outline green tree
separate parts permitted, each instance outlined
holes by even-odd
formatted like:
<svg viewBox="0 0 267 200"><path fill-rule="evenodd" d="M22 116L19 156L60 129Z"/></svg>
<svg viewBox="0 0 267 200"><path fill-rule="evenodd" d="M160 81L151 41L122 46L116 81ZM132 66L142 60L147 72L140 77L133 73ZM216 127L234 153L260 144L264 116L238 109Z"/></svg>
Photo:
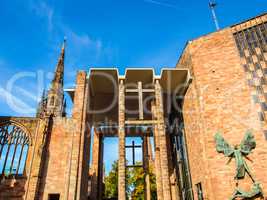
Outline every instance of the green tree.
<svg viewBox="0 0 267 200"><path fill-rule="evenodd" d="M112 165L112 168L108 175L106 176L104 180L105 182L105 186L104 197L107 198L114 198L118 197L118 161L114 161ZM129 174L128 169L126 169L126 183L127 183L130 177ZM126 187L126 193L129 194L130 190L129 191L129 187Z"/></svg>
<svg viewBox="0 0 267 200"><path fill-rule="evenodd" d="M132 197L132 199L137 200L143 200L144 198L144 183L145 185L144 177L144 173L143 168L127 168L126 175L126 184L127 182L126 192L128 197ZM112 164L112 168L108 175L105 178L105 198L114 198L118 197L118 161L116 161ZM157 199L156 190L156 179L154 174L152 173L152 169L150 169L149 172L150 177L151 193L152 200L156 200ZM142 163L138 163L136 164L140 164Z"/></svg>
<svg viewBox="0 0 267 200"><path fill-rule="evenodd" d="M130 196L135 200L141 200L145 199L145 191L144 193L145 185L145 174L143 168L137 167L139 168L131 168L129 171L130 176L128 186L130 187L131 191L131 192ZM149 171L150 182L151 198L152 200L156 200L157 199L156 188L156 180L155 176L152 171L152 168L150 168ZM137 163L137 165L140 165L142 163Z"/></svg>
<svg viewBox="0 0 267 200"><path fill-rule="evenodd" d="M118 161L116 161L112 164L112 168L108 175L108 176L105 177L105 193L104 191L105 198L119 197L118 196Z"/></svg>

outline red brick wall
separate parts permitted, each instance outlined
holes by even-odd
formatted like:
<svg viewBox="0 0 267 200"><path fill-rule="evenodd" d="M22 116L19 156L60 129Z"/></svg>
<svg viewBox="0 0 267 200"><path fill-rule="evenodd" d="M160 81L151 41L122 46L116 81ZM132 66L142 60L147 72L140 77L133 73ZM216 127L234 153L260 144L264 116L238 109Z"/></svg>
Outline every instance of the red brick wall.
<svg viewBox="0 0 267 200"><path fill-rule="evenodd" d="M48 194L60 194L60 199L74 199L76 195L77 199L87 199L89 162L90 134L90 127L86 126L87 103L88 101L87 96L86 72L79 72L77 76L76 88L74 100L73 117L71 118L53 117L51 130L47 127L48 123L44 120L40 120L40 126L37 132L38 136L36 140L33 165L30 176L28 189L26 193L29 200L36 199L48 199ZM44 151L44 148L48 150L45 153L45 157L41 157L40 152ZM48 141L47 145L44 145L43 137Z"/></svg>
<svg viewBox="0 0 267 200"><path fill-rule="evenodd" d="M189 43L176 67L185 66L190 68L193 76L193 81L186 94L183 111L184 111L185 130L189 157L189 161L193 184L194 194L197 200L195 184L201 181L205 199L213 199L223 200L229 198L234 190L235 186L234 176L235 174L235 164L233 159L230 164L226 164L228 159L221 154L217 153L215 148L214 135L219 130L231 145L240 144L246 130L252 129L258 146L250 156L254 163L247 161L252 170L257 180L261 182L266 194L267 191L267 169L264 164L267 163L267 142L264 137L257 114L255 106L252 101L249 86L247 85L246 76L240 61L240 59L232 33L230 29L225 29L220 31L197 39ZM251 184L247 178L242 188L248 189Z"/></svg>
<svg viewBox="0 0 267 200"><path fill-rule="evenodd" d="M68 179L70 168L71 153L72 137L73 124L71 119L63 118L56 118L54 120L49 147L46 159L48 160L43 169L43 173L44 175L42 184L40 190L40 194L43 198L41 199L47 199L49 193L60 193L60 198L64 199L66 196L68 184Z"/></svg>

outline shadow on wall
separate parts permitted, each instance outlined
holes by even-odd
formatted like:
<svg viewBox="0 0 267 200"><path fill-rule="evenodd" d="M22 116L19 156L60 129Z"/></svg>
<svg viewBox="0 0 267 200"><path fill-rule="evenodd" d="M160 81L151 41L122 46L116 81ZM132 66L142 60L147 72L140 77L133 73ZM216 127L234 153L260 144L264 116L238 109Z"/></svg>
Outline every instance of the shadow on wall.
<svg viewBox="0 0 267 200"><path fill-rule="evenodd" d="M50 155L49 148L50 143L51 139L51 135L53 126L53 120L52 116L50 116L48 124L48 127L43 139L44 144L41 154L41 162L39 172L39 178L37 184L37 191L35 195L35 199L38 199L38 197L42 196L43 192L44 192L45 182L47 176L47 172L49 160Z"/></svg>

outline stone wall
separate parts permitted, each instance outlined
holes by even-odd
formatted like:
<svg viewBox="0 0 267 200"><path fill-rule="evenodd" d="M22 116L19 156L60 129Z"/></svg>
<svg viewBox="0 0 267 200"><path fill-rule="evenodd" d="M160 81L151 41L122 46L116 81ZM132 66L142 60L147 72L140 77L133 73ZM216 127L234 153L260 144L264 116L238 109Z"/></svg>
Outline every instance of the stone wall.
<svg viewBox="0 0 267 200"><path fill-rule="evenodd" d="M46 200L49 194L60 194L60 199L87 199L88 195L88 190L89 162L90 150L89 152L90 144L90 126L88 129L86 122L87 117L86 113L87 103L88 102L87 95L88 90L85 72L78 72L77 77L74 101L73 114L72 118L63 118L59 117L53 118L53 126L51 132L51 137L49 140L49 144L47 147L46 162L42 170L42 183L39 187L39 198Z"/></svg>
<svg viewBox="0 0 267 200"><path fill-rule="evenodd" d="M33 118L0 117L0 122L7 121L14 121L27 129L31 137L31 143L26 164L25 177L18 179L13 179L2 181L0 185L0 199L27 199L31 200L36 199L48 199L49 194L59 194L61 199L88 199L88 193L89 168L90 150L90 126L86 123L88 119L87 111L88 107L88 86L85 72L78 72L77 77L76 88L74 100L73 114L72 118L60 117L54 117L41 119Z"/></svg>
<svg viewBox="0 0 267 200"><path fill-rule="evenodd" d="M68 192L68 188L71 164L70 162L71 158L72 142L72 132L74 128L73 123L71 119L63 118L55 118L53 122L53 126L50 139L47 148L44 165L42 169L42 179L38 189L39 189L39 199L47 199L49 194L60 194L60 198L65 199Z"/></svg>
<svg viewBox="0 0 267 200"><path fill-rule="evenodd" d="M193 81L188 90L185 97L183 109L184 114L185 130L194 195L197 200L196 184L201 183L205 199L217 200L228 199L235 189L235 163L233 159L231 163L227 164L228 159L223 155L216 152L214 136L217 131L220 131L225 139L232 145L239 144L243 138L245 133L248 129L252 130L258 146L249 156L254 162L247 161L247 162L256 178L262 184L265 194L267 191L267 169L265 165L267 161L267 142L264 137L263 131L258 116L256 107L251 98L251 91L246 80L246 75L242 66L240 58L233 36L231 28L226 29L210 34L189 42L178 62L177 67L186 67L190 68L193 77ZM240 186L244 189L249 190L252 183L247 177Z"/></svg>

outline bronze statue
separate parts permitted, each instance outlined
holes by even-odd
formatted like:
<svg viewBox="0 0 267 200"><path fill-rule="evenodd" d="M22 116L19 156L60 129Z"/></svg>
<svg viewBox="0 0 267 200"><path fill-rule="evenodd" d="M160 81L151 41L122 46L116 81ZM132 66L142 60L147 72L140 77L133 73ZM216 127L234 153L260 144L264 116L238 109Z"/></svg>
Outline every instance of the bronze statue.
<svg viewBox="0 0 267 200"><path fill-rule="evenodd" d="M249 155L256 146L256 143L253 134L249 131L247 131L240 145L236 145L233 147L230 146L221 135L222 134L218 133L215 136L216 145L216 149L218 153L222 153L226 156L230 158L228 162L229 164L233 158L235 159L236 167L236 173L235 178L237 181L237 186L232 197L231 196L230 200L233 200L239 197L246 199L258 196L258 195L262 195L262 190L259 183L256 183L254 178L247 164L245 159L250 160L247 156ZM247 192L246 192L238 187L238 180L243 179L245 178L246 172L252 180L253 181L253 185L251 191Z"/></svg>
<svg viewBox="0 0 267 200"><path fill-rule="evenodd" d="M218 133L215 136L216 146L217 152L222 153L224 153L225 156L230 157L228 164L233 158L235 158L236 166L236 174L235 178L237 179L241 179L245 177L245 173L247 172L250 177L254 180L254 179L246 162L244 158L244 157L248 159L247 157L256 146L256 143L254 137L251 132L246 132L245 136L240 145L235 145L233 149L227 142L226 142L222 136Z"/></svg>

